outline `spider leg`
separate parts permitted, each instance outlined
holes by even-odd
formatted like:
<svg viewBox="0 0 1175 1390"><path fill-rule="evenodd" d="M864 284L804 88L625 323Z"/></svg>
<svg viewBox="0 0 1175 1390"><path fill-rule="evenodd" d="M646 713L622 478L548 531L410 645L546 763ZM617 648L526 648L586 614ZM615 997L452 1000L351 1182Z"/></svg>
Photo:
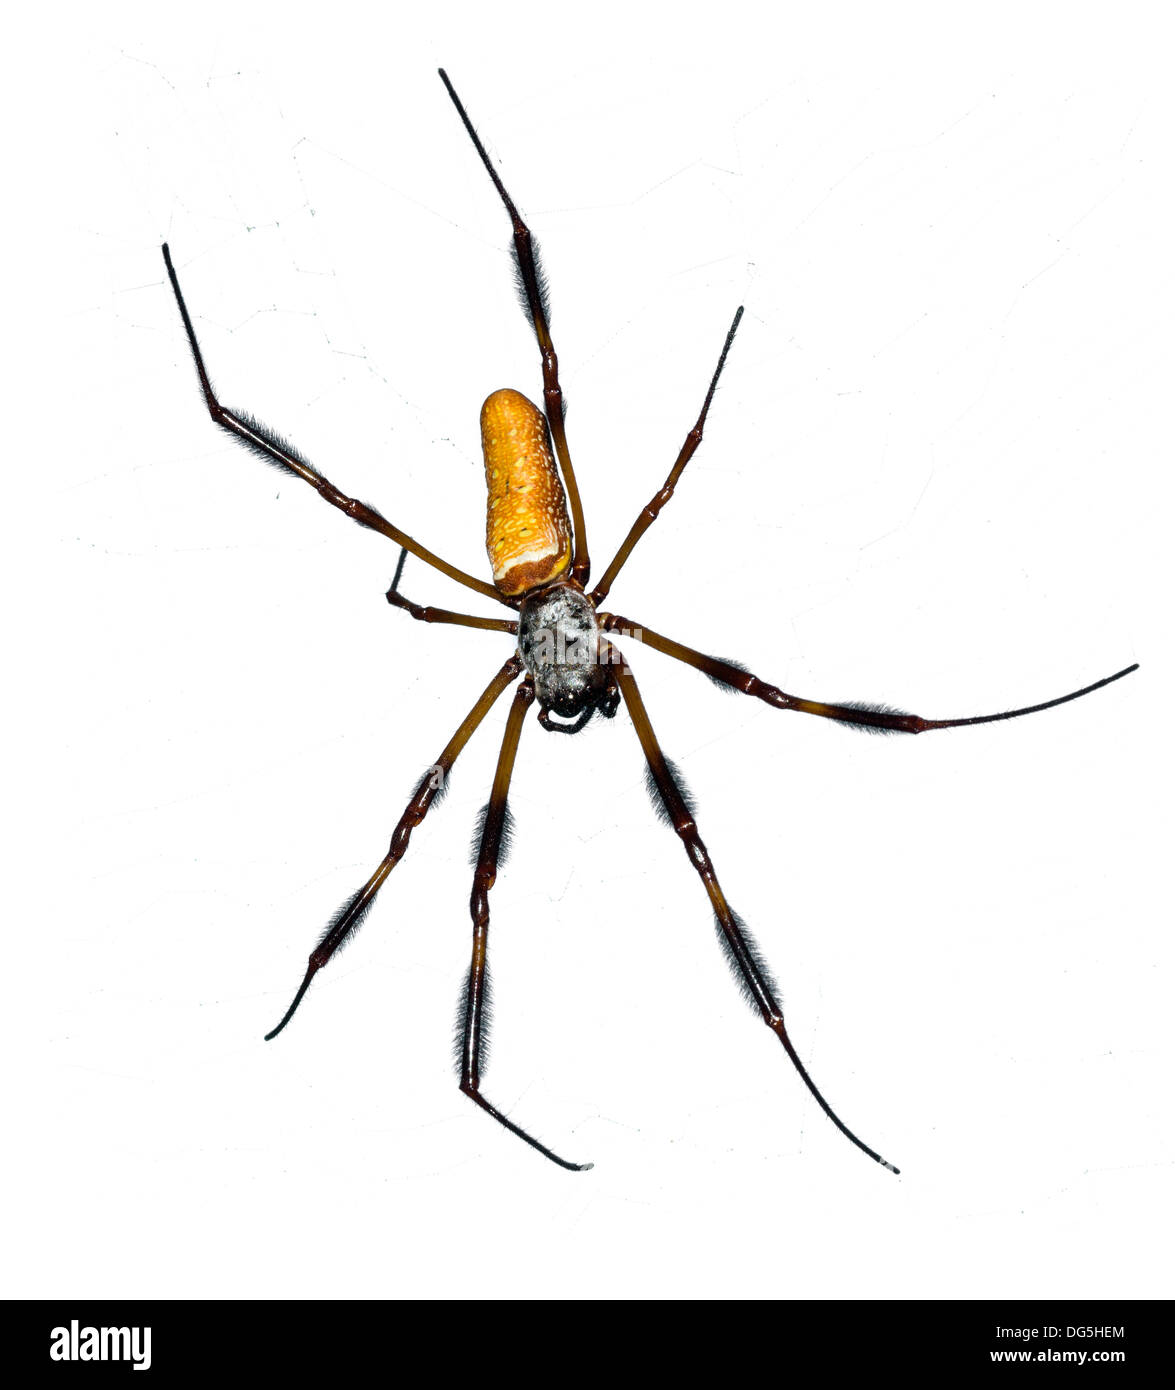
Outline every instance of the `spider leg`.
<svg viewBox="0 0 1175 1390"><path fill-rule="evenodd" d="M528 676L518 687L510 711L483 825L470 904L473 927L472 960L458 1017L459 1033L460 1090L502 1125L559 1166L576 1172L590 1169L593 1164L574 1164L560 1157L496 1109L480 1092L481 1066L487 1020L488 988L487 963L489 915L489 892L495 881L507 816L507 797L523 721L534 699L533 679Z"/></svg>
<svg viewBox="0 0 1175 1390"><path fill-rule="evenodd" d="M1049 709L1087 695L1139 669L1137 662L1083 688L1041 703L991 714L952 719L932 720L884 706L860 703L834 704L818 702L787 694L758 678L735 663L706 655L618 615L603 612L599 616L603 630L633 638L699 670L716 683L762 700L777 709L792 710L838 721L850 727L878 733L914 733L1001 721Z"/></svg>
<svg viewBox="0 0 1175 1390"><path fill-rule="evenodd" d="M511 219L518 271L541 353L545 409L570 506L575 540L571 572L572 581L585 585L590 571L587 535L582 505L565 433L563 398L558 375L558 362L549 328L549 310L546 302L545 283L537 258L537 244L506 190L445 71L439 68L439 74L467 132Z"/></svg>
<svg viewBox="0 0 1175 1390"><path fill-rule="evenodd" d="M682 841L690 861L703 882L713 908L723 948L747 994L769 1028L774 1032L801 1078L825 1114L856 1147L893 1173L900 1171L857 1137L838 1117L814 1083L791 1043L770 979L746 927L729 906L691 812L658 743L632 673L617 648L611 647L621 694L632 719L665 814Z"/></svg>
<svg viewBox="0 0 1175 1390"><path fill-rule="evenodd" d="M399 585L408 552L406 548L402 548L398 564L390 587L385 596L389 603L408 612L412 618L428 623L450 624L517 635L518 621L475 616L415 604L399 591Z"/></svg>
<svg viewBox="0 0 1175 1390"><path fill-rule="evenodd" d="M515 655L504 664L488 685L431 768L425 772L393 833L388 853L363 887L338 910L311 955L305 976L292 1002L279 1023L264 1039L270 1041L283 1030L296 1011L314 976L359 927L383 883L407 851L412 832L424 819L431 806L447 790L447 779L455 761L496 700L521 671L521 660Z"/></svg>
<svg viewBox="0 0 1175 1390"><path fill-rule="evenodd" d="M283 471L308 483L328 502L341 510L359 524L388 537L452 579L499 602L506 602L493 586L470 575L438 557L389 522L374 508L342 493L293 448L248 415L239 415L223 406L215 395L171 258L169 247L165 244L162 251L169 278L181 316L206 404L212 420L226 430L247 447Z"/></svg>
<svg viewBox="0 0 1175 1390"><path fill-rule="evenodd" d="M602 577L591 594L592 601L598 606L607 595L619 572L642 536L656 520L662 509L673 495L676 485L702 440L704 426L717 384L744 310L741 305L736 312L696 423L687 435L676 461L662 487L640 514Z"/></svg>

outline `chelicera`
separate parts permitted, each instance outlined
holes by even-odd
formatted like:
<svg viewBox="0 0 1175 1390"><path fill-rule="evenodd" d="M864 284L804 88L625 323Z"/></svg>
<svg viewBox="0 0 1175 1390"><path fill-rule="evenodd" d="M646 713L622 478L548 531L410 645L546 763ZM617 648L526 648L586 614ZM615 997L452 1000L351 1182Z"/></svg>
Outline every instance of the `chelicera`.
<svg viewBox="0 0 1175 1390"><path fill-rule="evenodd" d="M520 292L541 353L542 409L513 389L495 390L482 407L481 426L488 496L487 543L492 585L446 562L362 502L345 495L289 444L250 416L224 407L214 392L167 245L162 254L212 421L269 463L315 488L328 503L402 547L387 600L419 621L461 626L510 635L516 648L490 680L433 765L425 771L393 833L387 853L367 882L340 907L311 953L304 979L269 1040L285 1029L318 971L358 929L378 892L409 847L410 837L442 795L456 760L495 702L517 682L481 828L471 898L472 956L458 1015L460 1089L494 1119L554 1163L571 1170L591 1168L562 1158L491 1104L482 1091L482 1065L487 1023L489 902L509 825L508 793L523 724L532 706L546 731L578 734L596 714L611 720L623 702L643 750L654 808L676 833L709 898L722 948L743 993L776 1038L821 1109L854 1145L890 1171L899 1171L848 1129L811 1079L788 1034L777 989L747 928L729 904L700 835L691 799L675 766L663 753L618 638L653 647L724 686L780 709L806 713L869 732L913 734L1015 718L1078 699L1134 671L1136 664L1059 698L990 715L932 720L871 703L830 704L789 695L734 663L706 655L602 607L630 554L664 508L701 441L706 419L743 311L736 311L698 416L664 483L636 519L616 554L593 587L585 522L565 428L563 398L537 247L443 69L439 76L510 218ZM417 605L399 590L408 553L473 591L514 611L512 618L490 618Z"/></svg>

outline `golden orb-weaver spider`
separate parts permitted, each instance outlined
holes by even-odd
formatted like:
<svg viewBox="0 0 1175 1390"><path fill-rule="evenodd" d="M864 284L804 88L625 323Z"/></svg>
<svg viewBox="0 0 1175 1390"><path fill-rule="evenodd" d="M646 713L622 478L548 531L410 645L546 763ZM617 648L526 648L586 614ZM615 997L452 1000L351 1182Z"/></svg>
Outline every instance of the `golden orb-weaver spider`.
<svg viewBox="0 0 1175 1390"><path fill-rule="evenodd" d="M875 704L827 704L786 694L732 662L710 657L600 607L634 548L667 503L701 440L706 419L744 309L736 311L698 417L662 486L642 511L600 579L591 588L586 526L565 430L564 406L537 246L489 158L444 70L439 75L511 220L519 288L540 348L544 410L513 389L494 391L482 407L482 442L488 492L487 547L494 583L486 583L444 561L363 503L345 495L286 442L248 415L227 410L214 393L167 245L164 259L210 416L240 442L284 473L302 479L356 522L393 540L402 548L387 600L417 620L505 633L517 639L515 652L498 670L417 787L392 836L389 851L366 883L340 907L310 956L304 979L284 1016L266 1039L283 1031L316 974L361 924L381 886L406 852L412 832L442 795L456 759L496 701L518 677L488 803L482 813L471 902L473 953L458 1016L460 1089L497 1121L556 1164L575 1171L593 1166L566 1161L493 1106L481 1092L481 1072L487 1021L489 897L509 828L508 793L523 720L537 702L539 723L549 732L578 733L597 713L610 720L624 703L642 747L653 806L679 837L711 900L719 940L741 990L778 1039L805 1084L826 1115L852 1143L890 1171L899 1171L849 1130L818 1090L791 1042L773 981L746 926L728 903L696 824L693 806L680 774L659 746L634 677L614 637L636 640L699 670L714 682L783 710L795 710L875 733L916 733L1015 718L1075 700L1134 671L1137 663L1067 695L1023 708L968 718L931 720ZM409 552L462 585L517 612L515 619L487 618L417 605L399 591L404 563Z"/></svg>

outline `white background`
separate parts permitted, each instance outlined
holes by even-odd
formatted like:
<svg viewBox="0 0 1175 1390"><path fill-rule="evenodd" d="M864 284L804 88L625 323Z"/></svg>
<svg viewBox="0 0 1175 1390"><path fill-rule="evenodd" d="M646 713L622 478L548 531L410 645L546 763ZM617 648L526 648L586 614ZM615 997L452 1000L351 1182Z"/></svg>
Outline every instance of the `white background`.
<svg viewBox="0 0 1175 1390"><path fill-rule="evenodd" d="M5 969L5 1289L8 1296L1170 1296L1170 637L1171 127L1159 10L1063 6L856 10L798 6L510 6L292 6L82 7L9 37L6 444L8 913ZM450 1059L452 1021L469 945L467 837L487 791L507 704L490 716L354 944L323 973L288 1032L266 1045L327 917L376 865L409 791L508 651L508 638L413 624L382 599L397 553L222 437L204 413L158 250L168 238L222 398L290 436L331 478L459 565L485 574L477 408L493 387L539 392L538 358L511 289L507 221L434 72L444 62L544 246L576 458L599 571L667 470L697 410L734 307L748 306L700 453L613 593L617 610L812 698L884 700L934 718L987 712L1060 694L1139 660L1141 672L1085 701L1010 725L883 741L734 697L652 652L629 653L666 750L686 771L722 882L778 974L795 1043L845 1121L904 1170L894 1179L828 1125L728 977L702 890L672 834L652 820L626 716L569 740L526 727L512 798L519 842L491 897L497 1020L486 1094L590 1174L558 1171L461 1098ZM404 586L419 601L464 608L464 591L410 562Z"/></svg>

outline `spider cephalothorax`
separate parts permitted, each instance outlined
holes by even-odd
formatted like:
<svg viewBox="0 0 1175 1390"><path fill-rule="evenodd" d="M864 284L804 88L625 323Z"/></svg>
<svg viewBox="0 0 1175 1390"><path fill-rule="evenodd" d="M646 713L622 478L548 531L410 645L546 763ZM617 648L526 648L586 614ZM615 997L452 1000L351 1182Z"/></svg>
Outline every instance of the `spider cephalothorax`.
<svg viewBox="0 0 1175 1390"><path fill-rule="evenodd" d="M584 727L596 709L608 719L615 714L620 694L606 663L612 649L602 638L593 603L577 586L563 581L524 596L519 618L519 651L524 664L534 679L540 722L549 730L574 734ZM576 723L560 724L549 719L552 713Z"/></svg>
<svg viewBox="0 0 1175 1390"><path fill-rule="evenodd" d="M270 1039L287 1026L316 973L354 933L442 789L457 758L499 697L517 681L491 791L479 831L471 907L474 946L457 1024L461 1090L506 1128L564 1169L585 1169L560 1157L489 1103L480 1090L487 1012L489 904L509 820L507 799L523 722L537 700L540 723L551 732L578 733L597 711L611 719L623 699L641 746L656 810L678 835L709 899L720 942L742 991L775 1036L822 1110L851 1142L886 1168L897 1171L844 1125L813 1082L790 1040L774 983L744 922L729 905L697 826L692 802L658 742L635 679L613 637L653 647L724 686L780 709L808 714L875 732L910 734L1012 718L1076 699L1137 669L1133 665L1068 695L1029 707L960 719L932 720L877 704L831 704L790 695L734 663L714 658L599 608L633 549L666 505L699 444L714 393L743 311L736 312L696 424L690 429L666 481L639 515L601 578L589 589L590 564L586 528L566 435L557 359L551 337L544 285L532 238L443 70L445 87L509 215L522 300L542 354L543 410L515 390L495 390L482 407L481 423L488 498L486 540L493 586L448 563L400 530L373 508L341 492L298 452L255 420L222 406L213 390L167 246L162 251L208 409L215 422L282 472L305 481L355 521L403 547L387 600L418 620L509 634L517 647L496 673L417 786L392 835L388 852L364 885L341 905L311 954L303 982ZM503 604L518 616L491 618L416 605L398 590L408 552L477 594Z"/></svg>

